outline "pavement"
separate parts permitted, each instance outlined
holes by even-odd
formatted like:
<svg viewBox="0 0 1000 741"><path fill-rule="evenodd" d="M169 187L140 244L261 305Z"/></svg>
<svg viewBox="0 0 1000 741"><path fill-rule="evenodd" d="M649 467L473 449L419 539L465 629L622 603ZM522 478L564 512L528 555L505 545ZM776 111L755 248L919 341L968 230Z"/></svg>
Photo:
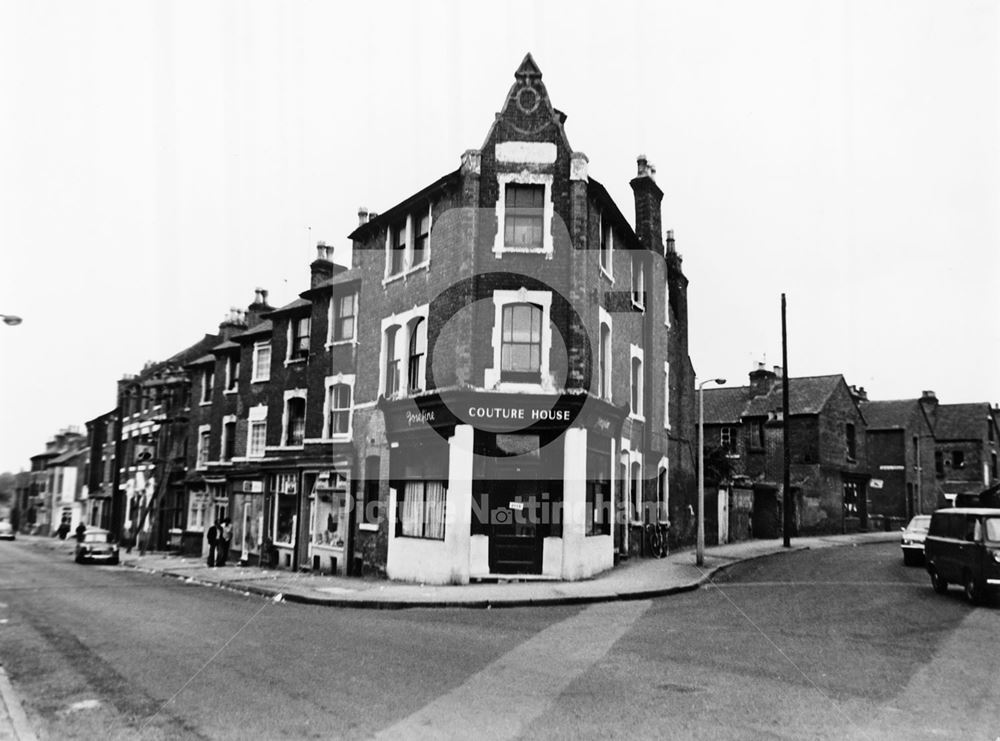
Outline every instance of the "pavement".
<svg viewBox="0 0 1000 741"><path fill-rule="evenodd" d="M317 575L247 566L208 567L204 560L161 553L121 553L122 566L202 585L224 588L283 601L347 608L396 609L416 607L429 608L492 608L561 605L644 599L693 590L710 580L716 572L743 561L805 549L857 546L868 543L899 541L899 532L870 532L866 533L792 538L791 548L784 548L781 539L748 541L705 548L703 566L696 565L695 549L683 549L662 559L633 559L590 579L570 582L534 578L520 579L516 576L493 583L471 583L467 585L430 585L361 578ZM74 543L69 540L24 536L23 540L73 556Z"/></svg>

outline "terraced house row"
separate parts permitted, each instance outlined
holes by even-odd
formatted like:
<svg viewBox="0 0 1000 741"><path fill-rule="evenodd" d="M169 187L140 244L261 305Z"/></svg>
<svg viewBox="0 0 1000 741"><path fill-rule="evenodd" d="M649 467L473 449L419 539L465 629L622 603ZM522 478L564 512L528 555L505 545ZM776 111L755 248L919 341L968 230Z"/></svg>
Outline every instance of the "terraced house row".
<svg viewBox="0 0 1000 741"><path fill-rule="evenodd" d="M349 264L337 264L331 247L319 244L306 289L290 304L274 308L261 288L245 312L233 310L215 333L119 382L117 410L89 422L95 465L90 468L90 500L107 497L104 522L123 536L198 553L205 529L218 517L232 518L234 556L246 563L347 574L380 573L398 579L449 584L516 573L568 579L585 578L643 550L643 524L670 517L674 539L691 540L694 531L693 372L687 351L686 280L670 233L663 237L660 190L652 166L641 156L632 182L637 223L631 225L566 137L564 115L553 107L531 55L525 58L481 148L462 153L459 166L380 214L360 210Z"/></svg>

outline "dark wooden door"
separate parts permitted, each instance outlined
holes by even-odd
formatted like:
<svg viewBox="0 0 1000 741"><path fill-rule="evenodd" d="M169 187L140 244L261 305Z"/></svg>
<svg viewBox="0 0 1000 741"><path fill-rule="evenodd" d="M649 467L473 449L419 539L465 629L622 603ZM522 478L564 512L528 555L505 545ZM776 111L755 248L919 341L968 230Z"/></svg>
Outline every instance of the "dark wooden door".
<svg viewBox="0 0 1000 741"><path fill-rule="evenodd" d="M541 574L543 534L539 516L539 482L535 480L495 480L490 503L490 569L492 573L517 574Z"/></svg>

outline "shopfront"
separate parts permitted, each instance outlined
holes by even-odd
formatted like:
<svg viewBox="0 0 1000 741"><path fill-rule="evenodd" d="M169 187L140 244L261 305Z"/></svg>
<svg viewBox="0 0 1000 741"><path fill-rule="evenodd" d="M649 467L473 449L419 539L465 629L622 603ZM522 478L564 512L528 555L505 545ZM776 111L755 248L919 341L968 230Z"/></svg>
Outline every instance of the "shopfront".
<svg viewBox="0 0 1000 741"><path fill-rule="evenodd" d="M613 566L614 548L611 531L614 501L612 463L624 411L583 394L571 396L454 392L414 404L410 399L383 404L390 447L390 528L386 570L389 578L430 583L466 583L473 579L516 578L583 579Z"/></svg>

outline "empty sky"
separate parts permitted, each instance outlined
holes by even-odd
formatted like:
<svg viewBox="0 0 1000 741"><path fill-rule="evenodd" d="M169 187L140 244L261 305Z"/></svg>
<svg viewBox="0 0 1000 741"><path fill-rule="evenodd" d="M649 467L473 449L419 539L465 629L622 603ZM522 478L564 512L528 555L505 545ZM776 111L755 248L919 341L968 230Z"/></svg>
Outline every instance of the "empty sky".
<svg viewBox="0 0 1000 741"><path fill-rule="evenodd" d="M380 212L457 166L463 150L480 146L526 51L534 53L554 104L568 114L567 134L628 216L634 212L629 182L640 151L656 164L664 197L664 227L674 229L688 278L692 359L699 373L742 383L757 360L780 364L780 292L788 293L791 375L841 373L877 398L911 397L932 388L944 402L1000 400L1000 2L724 2L505 3L117 2L6 0L0 10L0 312L24 316L22 326L0 326L0 470L21 468L60 427L82 423L115 406L115 380L214 332L230 306L247 306L259 284L281 305L306 288L316 240L325 239L346 260L359 204Z"/></svg>

